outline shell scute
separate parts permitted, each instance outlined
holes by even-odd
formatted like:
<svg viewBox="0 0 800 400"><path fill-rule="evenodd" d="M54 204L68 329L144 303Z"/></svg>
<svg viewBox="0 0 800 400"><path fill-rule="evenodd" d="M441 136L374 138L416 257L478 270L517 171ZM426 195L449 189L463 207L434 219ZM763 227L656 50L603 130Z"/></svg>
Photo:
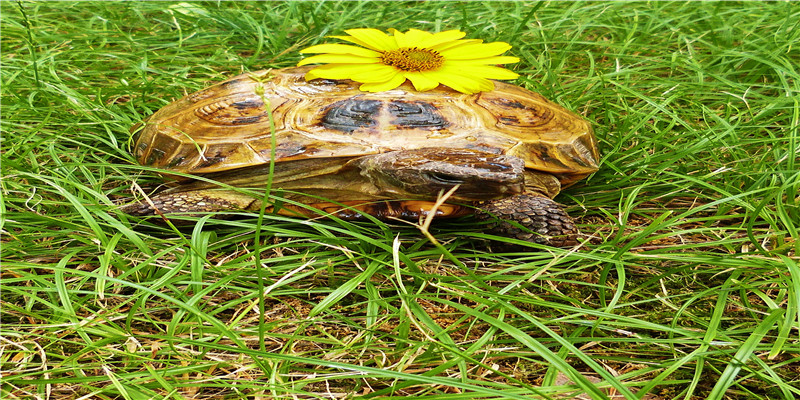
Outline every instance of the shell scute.
<svg viewBox="0 0 800 400"><path fill-rule="evenodd" d="M178 151L182 145L181 140L175 136L171 135L160 135L151 137L151 141L140 140L137 144L136 148L140 155L139 157L142 164L148 166L155 165L159 165L175 156L176 151Z"/></svg>
<svg viewBox="0 0 800 400"><path fill-rule="evenodd" d="M396 126L400 129L411 129L416 128L430 130L442 130L450 126L450 122L439 113L436 106L429 102L421 101L407 101L391 100L388 105L388 112L393 118L390 123Z"/></svg>
<svg viewBox="0 0 800 400"><path fill-rule="evenodd" d="M226 160L226 155L218 153L216 155L210 156L204 156L196 166L196 167L201 168L208 168L216 165Z"/></svg>
<svg viewBox="0 0 800 400"><path fill-rule="evenodd" d="M166 154L166 152L158 148L154 148L148 155L148 156L144 161L143 165L152 165L164 158Z"/></svg>
<svg viewBox="0 0 800 400"><path fill-rule="evenodd" d="M509 129L519 132L524 132L530 129L535 129L544 126L549 126L555 116L551 105L540 101L545 99L532 98L524 99L506 97L504 93L485 92L480 94L476 103L487 110L497 118L497 125L498 129Z"/></svg>
<svg viewBox="0 0 800 400"><path fill-rule="evenodd" d="M382 103L377 100L367 100L355 97L348 99L340 100L330 105L323 110L320 120L320 125L327 129L351 133L359 129L365 128L376 127L379 123L378 119Z"/></svg>
<svg viewBox="0 0 800 400"><path fill-rule="evenodd" d="M270 110L267 110L263 101L260 97L254 96L244 96L238 95L225 98L205 104L194 109L194 114L198 117L212 124L219 125L235 125L252 124L260 122L268 118Z"/></svg>

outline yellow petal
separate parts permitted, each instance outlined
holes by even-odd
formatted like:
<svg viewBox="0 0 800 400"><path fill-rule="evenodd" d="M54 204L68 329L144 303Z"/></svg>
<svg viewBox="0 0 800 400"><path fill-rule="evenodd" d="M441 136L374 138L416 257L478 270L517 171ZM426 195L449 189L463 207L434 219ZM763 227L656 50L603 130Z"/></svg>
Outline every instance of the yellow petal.
<svg viewBox="0 0 800 400"><path fill-rule="evenodd" d="M443 85L447 86L457 91L464 93L473 93L477 90L472 91L465 86L462 81L458 79L454 76L450 74L442 73L439 71L427 71L426 76L431 78L439 82Z"/></svg>
<svg viewBox="0 0 800 400"><path fill-rule="evenodd" d="M329 38L334 38L346 41L365 47L371 47L366 43L350 36L331 35L329 36L325 36Z"/></svg>
<svg viewBox="0 0 800 400"><path fill-rule="evenodd" d="M373 66L373 68L358 72L354 72L348 76L349 79L363 83L385 82L393 78L399 71L393 67L379 64Z"/></svg>
<svg viewBox="0 0 800 400"><path fill-rule="evenodd" d="M353 29L345 30L345 32L363 43L366 47L380 52L383 51L395 49L394 44L394 40L387 34L376 29L368 28L362 28L358 29Z"/></svg>
<svg viewBox="0 0 800 400"><path fill-rule="evenodd" d="M515 63L519 62L519 58L511 56L495 56L493 57L481 58L466 60L452 60L455 62L466 64L490 64L488 65Z"/></svg>
<svg viewBox="0 0 800 400"><path fill-rule="evenodd" d="M447 59L453 60L456 59L476 59L489 57L498 55L510 49L512 47L508 43L502 42L494 42L490 43L472 44L463 46L459 46L438 52Z"/></svg>
<svg viewBox="0 0 800 400"><path fill-rule="evenodd" d="M442 69L435 71L430 71L425 73L430 77L453 89L463 93L469 94L484 91L494 90L494 85L490 80L474 76L461 74L459 71L448 67L443 67Z"/></svg>
<svg viewBox="0 0 800 400"><path fill-rule="evenodd" d="M320 78L329 79L350 79L350 76L366 72L380 68L382 66L378 64L326 64L314 68L306 73L305 77L306 81Z"/></svg>
<svg viewBox="0 0 800 400"><path fill-rule="evenodd" d="M464 37L467 33L456 30L450 30L441 32L437 33L434 33L431 37L420 42L418 46L422 48L429 48L435 46L440 45L446 42L455 41Z"/></svg>
<svg viewBox="0 0 800 400"><path fill-rule="evenodd" d="M400 48L407 47L411 47L410 43L411 42L406 39L406 35L403 33L395 29L392 29L391 32L393 34L391 37L395 42L399 49Z"/></svg>
<svg viewBox="0 0 800 400"><path fill-rule="evenodd" d="M419 44L433 36L431 33L416 29L409 29L405 34L406 40L412 43L412 46L423 47Z"/></svg>
<svg viewBox="0 0 800 400"><path fill-rule="evenodd" d="M402 74L411 81L417 91L426 91L431 90L439 86L439 81L431 78L424 72L407 72Z"/></svg>
<svg viewBox="0 0 800 400"><path fill-rule="evenodd" d="M320 44L301 50L300 53L320 53L343 54L348 54L369 57L379 57L381 53L365 48L342 44Z"/></svg>
<svg viewBox="0 0 800 400"><path fill-rule="evenodd" d="M461 79L470 80L474 82L474 87L478 88L474 92L486 91L490 91L494 89L494 84L491 80L480 77L466 76L462 76ZM472 85L473 83L469 83Z"/></svg>
<svg viewBox="0 0 800 400"><path fill-rule="evenodd" d="M467 75L491 79L516 79L519 75L507 69L490 65L479 65L466 63L462 63L457 60L446 63L447 65Z"/></svg>
<svg viewBox="0 0 800 400"><path fill-rule="evenodd" d="M380 92L395 89L407 80L399 73L391 79L385 82L375 82L365 83L360 86L360 90L364 91L373 92Z"/></svg>
<svg viewBox="0 0 800 400"><path fill-rule="evenodd" d="M474 44L479 44L484 42L480 39L461 39L463 40L450 41L444 42L440 44L431 46L431 49L439 52L456 47Z"/></svg>
<svg viewBox="0 0 800 400"><path fill-rule="evenodd" d="M316 63L354 63L358 64L371 63L378 63L380 58L374 57L367 57L345 54L320 54L303 59L296 65L301 66Z"/></svg>

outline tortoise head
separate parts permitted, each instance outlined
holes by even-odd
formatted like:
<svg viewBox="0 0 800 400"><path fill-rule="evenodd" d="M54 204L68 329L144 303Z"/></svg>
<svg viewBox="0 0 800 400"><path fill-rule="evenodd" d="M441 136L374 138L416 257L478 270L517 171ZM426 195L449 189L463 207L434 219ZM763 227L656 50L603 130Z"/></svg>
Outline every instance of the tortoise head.
<svg viewBox="0 0 800 400"><path fill-rule="evenodd" d="M361 157L355 161L361 170L361 174L369 178L372 184L382 190L384 194L399 197L407 196L431 199L435 199L441 192L445 192L457 185L459 186L452 198L456 200L477 201L501 198L520 193L524 190L524 162L518 157L503 155L468 149L440 148L424 148L389 152Z"/></svg>

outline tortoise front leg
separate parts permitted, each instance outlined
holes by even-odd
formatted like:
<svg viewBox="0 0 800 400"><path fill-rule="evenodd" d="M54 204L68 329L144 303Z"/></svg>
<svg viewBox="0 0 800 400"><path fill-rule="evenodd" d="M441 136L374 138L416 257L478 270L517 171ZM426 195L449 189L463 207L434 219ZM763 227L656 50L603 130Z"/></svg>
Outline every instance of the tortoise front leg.
<svg viewBox="0 0 800 400"><path fill-rule="evenodd" d="M497 235L511 237L535 243L558 247L567 247L577 245L578 231L572 219L558 203L543 195L535 193L525 193L485 203L481 208L483 212L478 214L479 219L493 221L490 232Z"/></svg>
<svg viewBox="0 0 800 400"><path fill-rule="evenodd" d="M247 210L252 208L255 202L261 204L253 197L231 190L212 190L206 189L177 192L164 192L151 196L147 202L147 198L139 202L127 205L121 207L121 211L133 216L145 216L179 214L196 214L237 210Z"/></svg>

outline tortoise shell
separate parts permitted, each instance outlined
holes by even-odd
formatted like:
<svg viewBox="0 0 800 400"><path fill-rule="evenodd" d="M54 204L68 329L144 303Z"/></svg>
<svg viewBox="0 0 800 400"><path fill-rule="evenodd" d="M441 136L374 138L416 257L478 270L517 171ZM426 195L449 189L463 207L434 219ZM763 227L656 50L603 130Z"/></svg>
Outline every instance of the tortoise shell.
<svg viewBox="0 0 800 400"><path fill-rule="evenodd" d="M554 174L565 186L597 170L598 156L596 139L588 122L538 94L510 84L495 82L496 90L471 94L463 94L442 86L431 91L417 92L408 82L394 90L376 93L361 92L357 82L346 80L304 80L304 74L311 66L242 74L185 97L163 108L150 117L135 135L134 153L141 164L183 173L199 174L223 171L268 163L273 153L277 162L314 158L355 157L397 150L423 148L462 148L516 156L524 160L526 168Z"/></svg>

